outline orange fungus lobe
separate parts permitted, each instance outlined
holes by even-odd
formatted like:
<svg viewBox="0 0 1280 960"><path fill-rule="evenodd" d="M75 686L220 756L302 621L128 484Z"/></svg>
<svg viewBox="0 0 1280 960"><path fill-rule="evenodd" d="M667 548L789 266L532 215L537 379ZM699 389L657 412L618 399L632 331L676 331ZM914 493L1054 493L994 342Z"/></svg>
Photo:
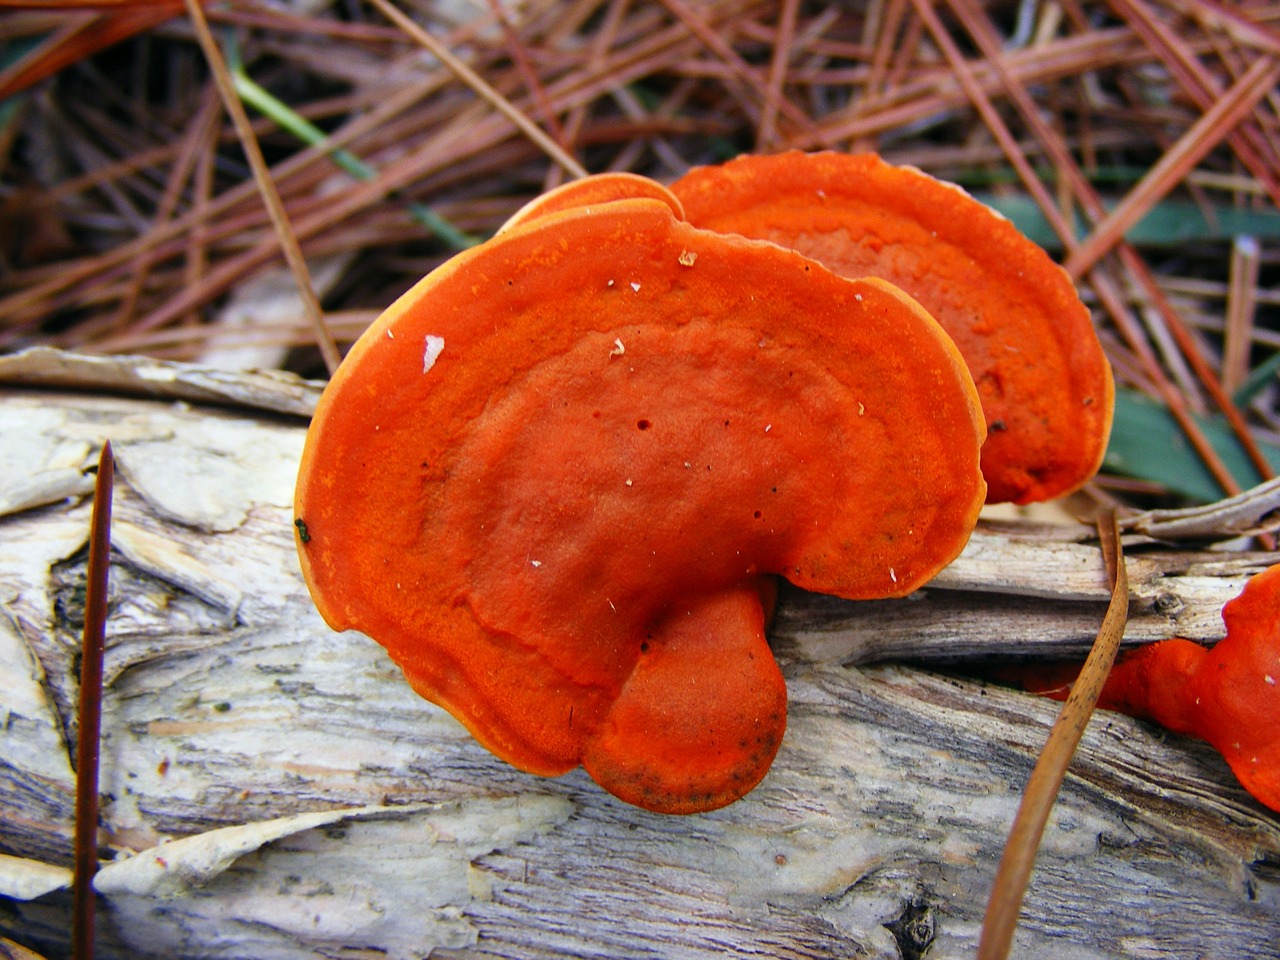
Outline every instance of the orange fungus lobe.
<svg viewBox="0 0 1280 960"><path fill-rule="evenodd" d="M310 538L298 548L319 612L337 629L360 629L384 645L418 693L450 710L493 752L527 771L553 776L582 764L605 789L646 809L682 813L713 809L744 795L766 774L786 728L786 691L763 634L776 574L808 588L854 598L905 595L962 550L985 496L978 455L985 430L974 386L950 338L916 303L882 280L844 280L789 249L693 228L660 198L630 198L542 213L446 263L405 294L357 341L320 401L303 456L296 501Z"/></svg>

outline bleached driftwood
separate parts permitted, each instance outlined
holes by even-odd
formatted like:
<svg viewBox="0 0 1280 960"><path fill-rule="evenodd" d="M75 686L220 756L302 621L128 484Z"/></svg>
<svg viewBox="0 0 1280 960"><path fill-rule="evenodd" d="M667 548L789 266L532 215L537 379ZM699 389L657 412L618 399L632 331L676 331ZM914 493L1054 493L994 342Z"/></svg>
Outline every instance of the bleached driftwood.
<svg viewBox="0 0 1280 960"><path fill-rule="evenodd" d="M109 437L119 458L104 714L100 956L185 957L898 957L971 955L1000 850L1028 772L1058 705L926 666L991 653L1081 652L1093 638L1108 594L1100 558L1085 529L984 526L962 558L929 588L906 600L857 604L785 591L773 637L790 692L789 730L772 772L748 798L712 814L676 819L632 809L603 794L579 771L551 781L524 775L488 755L447 715L413 695L377 645L357 634L333 635L315 613L297 569L290 510L292 483L314 385L48 354L38 362L74 372L80 390L145 388L238 408L0 386L0 854L0 934L52 955L66 945L73 782L71 765L88 512L86 470ZM1016 942L1017 957L1280 957L1280 819L1247 797L1211 749L1109 713L1090 724L1044 842ZM1220 606L1274 556L1186 549L1133 535L1127 541L1133 596L1129 640L1221 635ZM0 380L46 380L30 368L0 357ZM911 658L917 665L867 665L888 658Z"/></svg>

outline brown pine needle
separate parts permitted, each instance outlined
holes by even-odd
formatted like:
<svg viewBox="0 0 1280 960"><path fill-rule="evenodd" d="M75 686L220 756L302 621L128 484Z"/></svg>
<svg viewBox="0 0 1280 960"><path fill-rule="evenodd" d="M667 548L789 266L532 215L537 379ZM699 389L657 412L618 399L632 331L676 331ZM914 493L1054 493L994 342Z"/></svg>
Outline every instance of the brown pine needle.
<svg viewBox="0 0 1280 960"><path fill-rule="evenodd" d="M563 128L547 96L546 91L537 73L531 64L529 54L518 33L513 28L499 0L489 0L488 6L492 15L501 29L508 49L515 65L526 87L533 98L542 116L542 120L554 141L567 151L569 147Z"/></svg>
<svg viewBox="0 0 1280 960"><path fill-rule="evenodd" d="M372 4L419 44L425 48L479 96L500 112L552 159L573 177L578 178L588 175L586 169L528 117L464 62L458 58L435 38L387 0L371 0Z"/></svg>
<svg viewBox="0 0 1280 960"><path fill-rule="evenodd" d="M1190 46L1167 24L1159 18L1145 0L1113 0L1114 7L1133 27L1148 45L1162 54L1161 59L1181 88L1203 112L1209 110L1223 94L1217 77L1198 60ZM1275 153L1258 128L1243 126L1231 132L1227 139L1241 161L1256 177L1275 203L1280 203L1280 170L1275 165Z"/></svg>
<svg viewBox="0 0 1280 960"><path fill-rule="evenodd" d="M784 0L779 15L773 55L769 68L767 94L757 136L757 151L763 151L771 148L778 136L777 125L779 105L784 99L784 86L789 63L793 53L792 46L794 41L796 20L799 4L798 0Z"/></svg>
<svg viewBox="0 0 1280 960"><path fill-rule="evenodd" d="M104 649L109 578L110 531L114 473L114 459L110 441L103 444L99 460L91 518L80 683L77 744L75 848L73 890L72 954L75 960L93 960L96 906L93 879L98 867L98 782Z"/></svg>
<svg viewBox="0 0 1280 960"><path fill-rule="evenodd" d="M1280 61L1264 57L1254 62L1247 72L1198 120L1105 218L1067 259L1064 265L1070 275L1078 278L1096 264L1153 205L1187 175L1193 167L1251 111L1262 97L1273 90L1280 75Z"/></svg>
<svg viewBox="0 0 1280 960"><path fill-rule="evenodd" d="M114 13L95 13L91 8L99 5L89 3L49 4L67 18L67 22L28 53L0 71L0 101L10 97L30 87L61 69L86 57L93 53L167 21L177 14L176 3L163 2L143 5L119 3L122 9ZM0 0L0 7L19 6L12 0Z"/></svg>
<svg viewBox="0 0 1280 960"><path fill-rule="evenodd" d="M1226 304L1222 386L1229 393L1234 393L1247 379L1253 339L1258 284L1261 264L1260 245L1255 237L1245 236L1235 238L1232 248Z"/></svg>
<svg viewBox="0 0 1280 960"><path fill-rule="evenodd" d="M1052 729L1029 778L997 870L984 921L977 956L979 960L1004 960L1008 955L1041 838L1067 770L1113 664L1126 625L1129 602L1128 581L1115 511L1110 511L1097 520L1102 551L1112 589L1111 600L1092 649Z"/></svg>
<svg viewBox="0 0 1280 960"><path fill-rule="evenodd" d="M330 375L336 371L341 359L335 342L327 326L298 240L290 225L287 214L245 110L236 93L230 73L210 30L199 0L184 0L197 37L251 167L261 196L266 206L315 334L317 344Z"/></svg>

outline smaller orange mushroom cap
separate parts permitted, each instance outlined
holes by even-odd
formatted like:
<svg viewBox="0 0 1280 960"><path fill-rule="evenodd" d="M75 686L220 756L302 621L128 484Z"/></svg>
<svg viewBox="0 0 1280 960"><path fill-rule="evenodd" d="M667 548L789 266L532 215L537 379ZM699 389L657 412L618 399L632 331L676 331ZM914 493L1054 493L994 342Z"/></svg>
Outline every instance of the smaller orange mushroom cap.
<svg viewBox="0 0 1280 960"><path fill-rule="evenodd" d="M1173 732L1206 740L1222 754L1242 785L1260 802L1280 812L1280 564L1252 577L1240 595L1223 606L1226 637L1210 649L1178 637L1129 650L1116 662L1100 696L1097 706L1156 722ZM1021 679L1025 688L1063 698L1079 668L1076 664L1021 670Z"/></svg>
<svg viewBox="0 0 1280 960"><path fill-rule="evenodd" d="M1150 662L1143 668L1138 661L1127 671L1146 674L1147 715L1173 731L1199 737L1211 743L1224 757L1243 786L1270 809L1280 811L1280 564L1252 578L1242 593L1223 607L1226 637L1210 649L1176 638L1131 655L1136 661L1142 653Z"/></svg>
<svg viewBox="0 0 1280 960"><path fill-rule="evenodd" d="M798 250L845 277L883 277L916 298L951 335L968 364L981 397L989 432L982 456L989 502L1029 503L1070 493L1093 476L1101 464L1110 430L1114 398L1112 375L1088 314L1067 274L1008 221L958 188L910 167L892 166L873 154L791 153L743 156L722 165L695 168L670 186L692 224L703 228L767 240Z"/></svg>
<svg viewBox="0 0 1280 960"><path fill-rule="evenodd" d="M452 711L491 751L530 772L553 776L582 764L602 786L631 803L674 814L713 809L744 795L765 775L786 729L786 687L764 637L775 574L808 588L858 599L906 594L927 580L963 549L985 497L978 456L984 429L976 391L954 344L920 306L888 283L844 280L791 250L691 227L661 200L640 197L540 215L451 260L399 299L355 344L321 399L304 448L296 496L301 566L321 614L335 629L358 629L384 644L417 692Z"/></svg>
<svg viewBox="0 0 1280 960"><path fill-rule="evenodd" d="M565 183L536 197L517 210L498 230L498 234L548 215L573 209L588 209L593 205L629 199L655 199L669 206L677 219L685 219L681 203L668 188L649 178L629 172L611 172L591 175Z"/></svg>

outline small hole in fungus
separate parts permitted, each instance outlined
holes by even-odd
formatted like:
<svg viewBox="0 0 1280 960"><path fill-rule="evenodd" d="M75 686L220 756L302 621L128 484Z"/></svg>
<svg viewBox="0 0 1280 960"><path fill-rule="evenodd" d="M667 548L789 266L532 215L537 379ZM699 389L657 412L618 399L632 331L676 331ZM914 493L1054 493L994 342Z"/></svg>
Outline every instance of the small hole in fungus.
<svg viewBox="0 0 1280 960"><path fill-rule="evenodd" d="M642 419L637 422L637 428L642 431L648 430L651 425L650 421L646 419Z"/></svg>
<svg viewBox="0 0 1280 960"><path fill-rule="evenodd" d="M762 518L762 511L757 510L753 513L754 518L758 520Z"/></svg>
<svg viewBox="0 0 1280 960"><path fill-rule="evenodd" d="M649 649L649 645L647 641L642 641L640 648L640 653L647 653Z"/></svg>

